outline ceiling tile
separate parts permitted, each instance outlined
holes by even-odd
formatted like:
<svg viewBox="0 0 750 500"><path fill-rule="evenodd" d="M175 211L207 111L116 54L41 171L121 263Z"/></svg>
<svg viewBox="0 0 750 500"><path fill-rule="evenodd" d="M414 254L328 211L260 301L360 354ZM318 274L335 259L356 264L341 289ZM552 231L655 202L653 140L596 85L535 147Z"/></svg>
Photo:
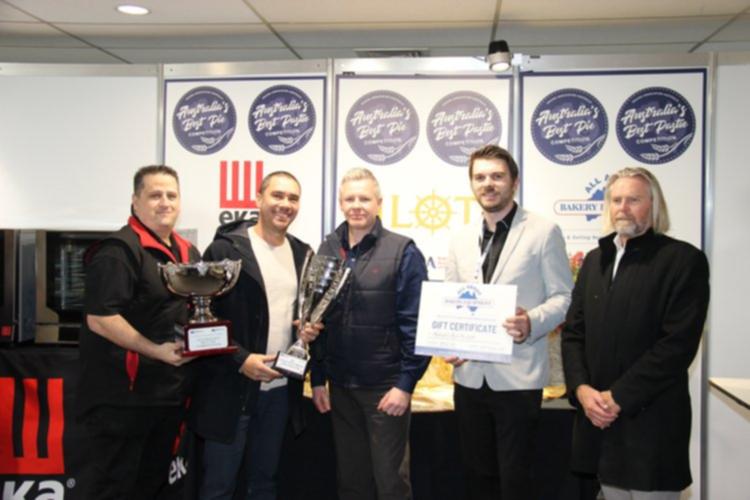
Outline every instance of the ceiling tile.
<svg viewBox="0 0 750 500"><path fill-rule="evenodd" d="M166 49L221 48L239 49L247 47L276 48L284 48L283 42L262 24L214 24L146 25L78 24L65 24L63 29L98 46L106 47Z"/></svg>
<svg viewBox="0 0 750 500"><path fill-rule="evenodd" d="M183 63L220 62L282 60L297 59L288 49L255 49L251 48L243 49L158 49L111 49L111 52L135 64L166 63Z"/></svg>
<svg viewBox="0 0 750 500"><path fill-rule="evenodd" d="M47 25L39 23L32 24L26 23L0 22L0 33L2 33L2 37L0 37L0 46L33 47L86 47L86 44L67 35L62 32Z"/></svg>
<svg viewBox="0 0 750 500"><path fill-rule="evenodd" d="M746 41L750 40L750 15L743 15L734 20L731 23L710 39L711 42L729 42Z"/></svg>
<svg viewBox="0 0 750 500"><path fill-rule="evenodd" d="M48 22L105 23L138 24L165 23L203 23L246 22L255 23L260 21L241 0L182 0L176 1L138 0L134 2L151 10L151 14L144 16L125 15L116 11L116 6L127 1L103 0L4 0L8 3L15 5L21 9Z"/></svg>
<svg viewBox="0 0 750 500"><path fill-rule="evenodd" d="M6 62L29 63L77 63L81 64L122 63L122 61L112 57L101 51L91 48L28 47L0 47L0 61Z"/></svg>
<svg viewBox="0 0 750 500"><path fill-rule="evenodd" d="M686 53L694 44L665 43L663 44L645 44L618 44L554 45L524 46L513 47L514 52L530 55L585 55L608 54L637 54L672 53Z"/></svg>
<svg viewBox="0 0 750 500"><path fill-rule="evenodd" d="M15 21L34 22L38 22L34 18L25 14L12 6L5 3L0 3L0 21Z"/></svg>
<svg viewBox="0 0 750 500"><path fill-rule="evenodd" d="M701 40L708 36L729 19L728 18L712 17L707 19L689 18L657 21L653 20L642 20L637 22L621 21L557 21L535 22L515 22L499 23L497 37L508 41L512 48L516 45L546 46L565 45L581 45L602 44L607 45L652 43L656 44L669 43L686 43Z"/></svg>
<svg viewBox="0 0 750 500"><path fill-rule="evenodd" d="M274 26L280 35L293 46L310 48L321 47L392 48L418 48L436 45L444 47L486 45L490 42L491 24L482 23L422 23L410 26L399 24L337 24L307 25L279 24Z"/></svg>
<svg viewBox="0 0 750 500"><path fill-rule="evenodd" d="M493 21L497 0L411 0L349 0L345 1L337 0L249 0L250 4L257 9L258 13L271 23L321 23L402 22L406 20L414 22L435 21Z"/></svg>
<svg viewBox="0 0 750 500"><path fill-rule="evenodd" d="M617 1L577 0L503 0L500 15L502 21L521 20L555 20L610 19L639 19L665 17L708 16L717 15L734 15L748 8L748 0L639 0Z"/></svg>
<svg viewBox="0 0 750 500"><path fill-rule="evenodd" d="M700 46L696 50L696 52L713 52L736 51L750 51L750 41L738 41L736 42L709 42Z"/></svg>

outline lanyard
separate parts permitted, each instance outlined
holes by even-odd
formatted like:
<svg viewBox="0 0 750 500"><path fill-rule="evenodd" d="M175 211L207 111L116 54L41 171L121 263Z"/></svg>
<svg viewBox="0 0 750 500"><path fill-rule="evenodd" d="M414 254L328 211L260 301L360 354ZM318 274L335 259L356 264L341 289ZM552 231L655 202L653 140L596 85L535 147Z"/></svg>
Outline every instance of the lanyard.
<svg viewBox="0 0 750 500"><path fill-rule="evenodd" d="M484 223L483 223L478 243L481 253L480 257L475 268L474 279L475 282L484 283L483 268L484 263L491 249L494 239L496 235L496 231L492 233L492 236L484 247L482 249L482 242L484 235Z"/></svg>

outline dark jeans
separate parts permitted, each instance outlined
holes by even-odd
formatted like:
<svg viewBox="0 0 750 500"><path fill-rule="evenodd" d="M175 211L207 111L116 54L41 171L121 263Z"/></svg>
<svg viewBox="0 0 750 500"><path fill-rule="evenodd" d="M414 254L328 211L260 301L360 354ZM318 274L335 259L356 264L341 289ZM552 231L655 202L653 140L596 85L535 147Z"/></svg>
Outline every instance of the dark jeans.
<svg viewBox="0 0 750 500"><path fill-rule="evenodd" d="M471 389L456 384L454 392L455 406L458 422L461 452L466 475L467 497L472 500L484 499L503 500L527 500L534 497L532 471L542 394L542 390L506 391L493 391L485 384L479 389Z"/></svg>
<svg viewBox="0 0 750 500"><path fill-rule="evenodd" d="M389 416L377 410L378 402L388 390L350 389L331 385L332 424L337 463L338 496L342 500L405 500L411 498L411 487L409 477L409 453L408 446L409 428L411 413L409 408L403 416L397 417Z"/></svg>
<svg viewBox="0 0 750 500"><path fill-rule="evenodd" d="M248 500L275 500L277 492L277 472L288 416L288 405L287 388L286 386L266 391L259 391L255 407L249 415L240 415L234 440L230 443L206 440L204 444L200 500L219 499L243 498L241 494L235 495L235 488L243 488L247 492L244 497Z"/></svg>
<svg viewBox="0 0 750 500"><path fill-rule="evenodd" d="M126 500L158 498L166 485L173 448L184 413L183 407L117 407L103 406L94 409L85 415L82 421L88 435L86 444L83 448L88 457L83 475L85 492L80 498L103 500L118 499Z"/></svg>

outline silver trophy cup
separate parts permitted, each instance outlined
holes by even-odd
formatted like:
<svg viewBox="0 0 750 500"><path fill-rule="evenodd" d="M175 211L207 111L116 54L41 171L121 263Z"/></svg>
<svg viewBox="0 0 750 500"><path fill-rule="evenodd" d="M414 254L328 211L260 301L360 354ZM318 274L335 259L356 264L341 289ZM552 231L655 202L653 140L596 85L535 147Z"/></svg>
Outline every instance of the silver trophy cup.
<svg viewBox="0 0 750 500"><path fill-rule="evenodd" d="M299 321L298 331L302 330L306 323L319 323L334 300L340 292L348 279L350 271L345 262L333 257L315 255L309 250L304 262L298 287L297 308L297 314ZM272 367L287 376L298 379L303 379L310 358L308 345L300 338L285 352L279 352Z"/></svg>
<svg viewBox="0 0 750 500"><path fill-rule="evenodd" d="M193 312L186 325L182 328L185 345L183 356L212 355L235 351L238 347L230 345L231 321L218 319L210 310L211 299L224 294L235 285L239 277L242 261L225 259L217 262L175 263L159 264L160 274L167 289L174 294L187 298L193 304Z"/></svg>

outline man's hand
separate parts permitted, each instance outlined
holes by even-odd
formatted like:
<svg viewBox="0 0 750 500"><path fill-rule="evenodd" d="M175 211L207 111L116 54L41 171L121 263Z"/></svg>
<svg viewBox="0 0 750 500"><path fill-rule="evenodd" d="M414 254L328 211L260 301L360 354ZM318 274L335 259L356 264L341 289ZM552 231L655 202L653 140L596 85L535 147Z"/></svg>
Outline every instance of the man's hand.
<svg viewBox="0 0 750 500"><path fill-rule="evenodd" d="M313 402L317 410L321 413L328 413L331 409L330 399L328 389L323 385L321 386L316 386L312 388L313 396Z"/></svg>
<svg viewBox="0 0 750 500"><path fill-rule="evenodd" d="M612 409L613 412L617 415L619 415L621 408L615 401L612 395L611 389L603 392L601 394L604 400L608 407Z"/></svg>
<svg viewBox="0 0 750 500"><path fill-rule="evenodd" d="M618 416L620 409L612 399L610 391L600 392L586 384L582 384L576 390L576 397L582 406L587 417L591 421L593 425L601 429L607 428ZM610 393L608 397L604 393Z"/></svg>
<svg viewBox="0 0 750 500"><path fill-rule="evenodd" d="M298 337L307 344L309 344L315 340L319 335L324 326L323 324L319 322L314 324L307 322L303 328L299 330L299 320L295 320L293 323L298 330Z"/></svg>
<svg viewBox="0 0 750 500"><path fill-rule="evenodd" d="M272 354L265 355L259 354L250 354L245 360L240 369L241 373L250 379L262 382L267 382L282 377L283 375L269 367L266 363L272 363L276 356Z"/></svg>
<svg viewBox="0 0 750 500"><path fill-rule="evenodd" d="M503 325L507 332L513 339L515 343L522 343L527 339L530 333L531 326L529 317L525 309L517 307L515 316L512 316L506 319Z"/></svg>
<svg viewBox="0 0 750 500"><path fill-rule="evenodd" d="M385 413L390 416L402 416L409 407L411 399L411 394L393 386L383 397L382 397L377 407L378 410Z"/></svg>
<svg viewBox="0 0 750 500"><path fill-rule="evenodd" d="M456 368L464 364L467 360L465 359L460 358L457 356L446 356L448 357L444 357L445 362L452 365L455 369Z"/></svg>
<svg viewBox="0 0 750 500"><path fill-rule="evenodd" d="M160 344L154 345L152 355L153 358L176 367L184 364L195 359L190 357L183 357L182 353L184 349L184 343L181 341L176 341L174 342L167 342Z"/></svg>

